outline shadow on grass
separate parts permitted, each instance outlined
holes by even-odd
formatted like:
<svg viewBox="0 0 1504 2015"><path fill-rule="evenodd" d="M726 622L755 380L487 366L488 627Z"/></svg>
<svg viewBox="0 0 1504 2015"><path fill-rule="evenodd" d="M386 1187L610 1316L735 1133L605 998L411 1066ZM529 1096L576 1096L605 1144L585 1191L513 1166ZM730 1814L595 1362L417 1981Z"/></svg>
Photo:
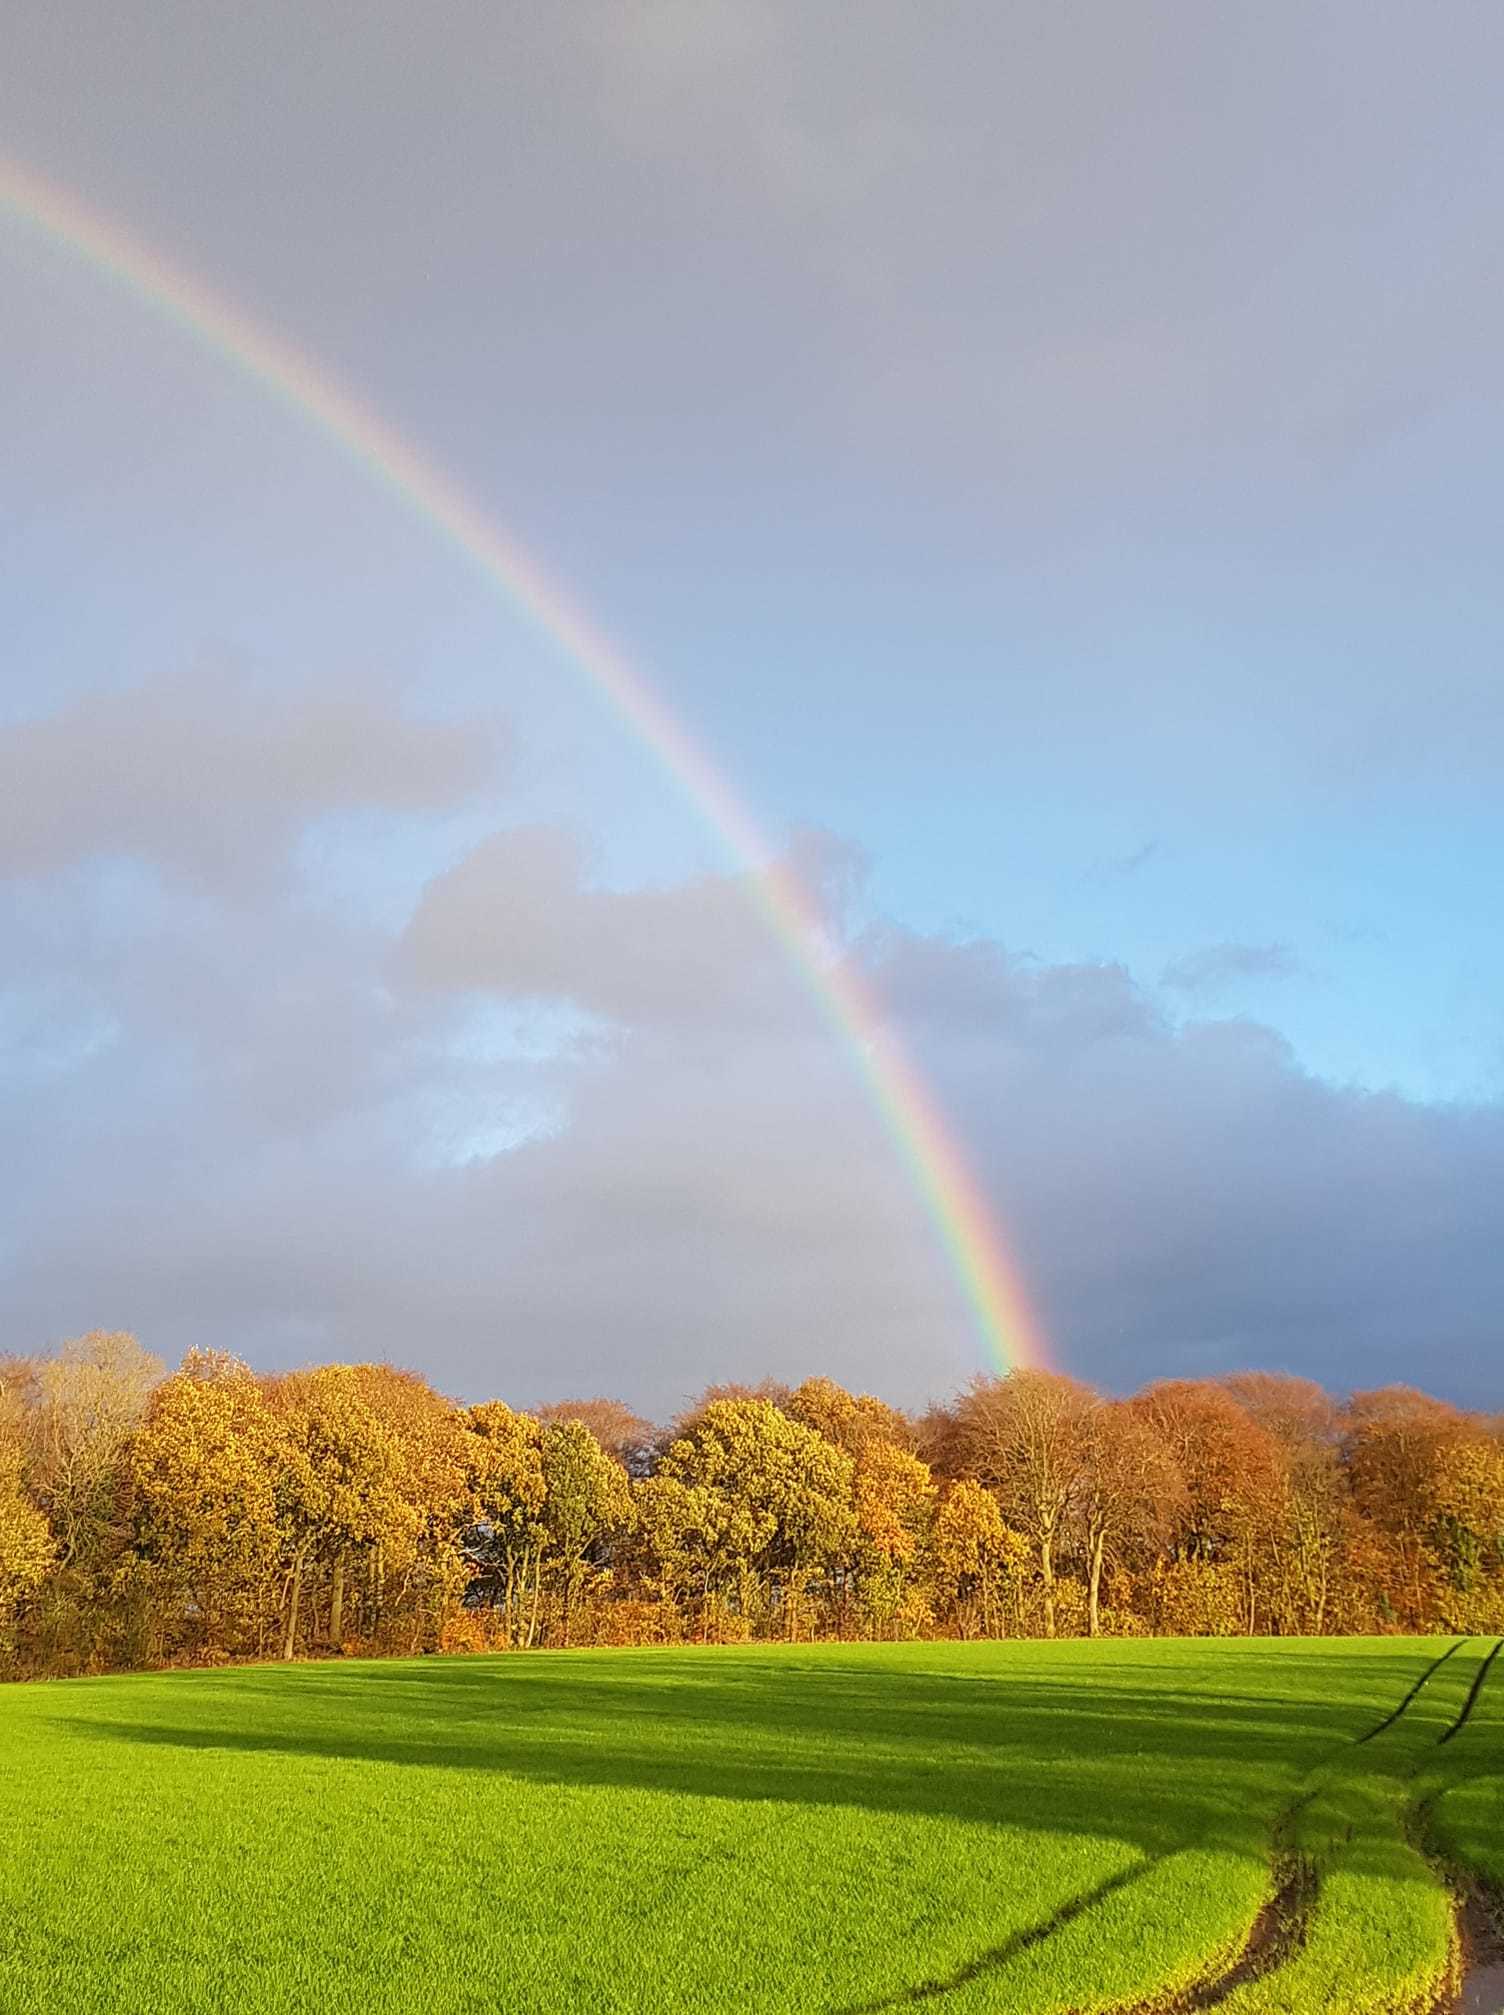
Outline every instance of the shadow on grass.
<svg viewBox="0 0 1504 2015"><path fill-rule="evenodd" d="M175 1720L69 1717L70 1732L95 1740L164 1748L327 1759L491 1774L525 1783L857 1809L1121 1841L1151 1860L1191 1847L1223 1848L1267 1859L1271 1823L1315 1764L1355 1739L1363 1724L1353 1705L1332 1697L1331 1660L1291 1647L1280 1697L1176 1688L1166 1667L1145 1671L1128 1661L1044 1678L994 1667L970 1673L821 1660L799 1663L757 1657L621 1659L608 1674L582 1656L388 1667L283 1667L205 1676L191 1688L164 1682ZM1364 1659L1363 1679L1401 1700L1429 1658L1397 1648L1394 1656Z"/></svg>
<svg viewBox="0 0 1504 2015"><path fill-rule="evenodd" d="M1045 1943L1066 1926L1109 1897L1146 1878L1157 1864L1151 1860L1121 1871L1068 1900L1040 1922L1017 1931L999 1943L983 1951L949 1973L915 1985L891 1995L842 2010L839 2015L881 2015L934 2000L1003 1967L1027 1951Z"/></svg>
<svg viewBox="0 0 1504 2015"><path fill-rule="evenodd" d="M966 1671L839 1657L741 1655L565 1656L398 1665L272 1667L149 1682L150 1696L99 1694L97 1711L63 1723L76 1736L140 1748L460 1771L505 1782L862 1811L1015 1830L1022 1858L1031 1833L1127 1844L1137 1857L943 1974L842 2010L840 2015L885 2015L926 2005L999 1971L1134 1884L1149 1915L1177 1906L1155 1889L1167 1860L1190 1849L1234 1854L1264 1869L1285 1854L1302 1784L1328 1763L1382 1774L1451 1717L1433 1685L1459 1647L1397 1646L1361 1661L1362 1695L1345 1699L1330 1652L1291 1645L1267 1671L1270 1693L1254 1692L1248 1664L1227 1661L1228 1689L1217 1690L1215 1661L1191 1671L1133 1656L1062 1661L1051 1670L980 1663ZM1248 1978L1287 1961L1316 1901L1307 1867L1299 1894L1284 1885L1251 1926L1243 1956L1182 1993L1181 2007L1213 2009ZM1335 1782L1325 1788L1347 1868L1392 1878L1390 1842L1366 1835ZM1463 1723L1482 1693L1487 1664L1469 1694ZM1375 1696L1397 1703L1375 1727ZM106 1718L129 1699L135 1719Z"/></svg>

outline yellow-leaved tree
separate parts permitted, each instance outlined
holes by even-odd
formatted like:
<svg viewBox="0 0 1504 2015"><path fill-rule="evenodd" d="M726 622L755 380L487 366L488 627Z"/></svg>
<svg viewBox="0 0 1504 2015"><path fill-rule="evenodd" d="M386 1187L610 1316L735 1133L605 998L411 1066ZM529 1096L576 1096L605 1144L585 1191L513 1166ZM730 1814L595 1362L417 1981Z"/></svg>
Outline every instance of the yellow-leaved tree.
<svg viewBox="0 0 1504 2015"><path fill-rule="evenodd" d="M157 1387L132 1447L130 1466L132 1531L140 1581L148 1597L155 1654L228 1655L266 1651L275 1621L280 1562L277 1479L286 1459L282 1426L260 1383L243 1363L219 1353L190 1353L179 1372Z"/></svg>

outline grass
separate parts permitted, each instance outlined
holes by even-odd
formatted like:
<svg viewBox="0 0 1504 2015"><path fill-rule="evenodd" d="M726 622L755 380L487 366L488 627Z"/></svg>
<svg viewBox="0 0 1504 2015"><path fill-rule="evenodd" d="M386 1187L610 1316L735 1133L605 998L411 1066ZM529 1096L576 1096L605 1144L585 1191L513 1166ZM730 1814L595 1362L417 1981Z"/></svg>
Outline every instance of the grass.
<svg viewBox="0 0 1504 2015"><path fill-rule="evenodd" d="M1238 2015L1304 2009L1410 2010L1445 1972L1451 1949L1450 1900L1413 1834L1422 1802L1432 1838L1480 1874L1502 1879L1499 1794L1504 1772L1504 1659L1454 1741L1439 1742L1461 1711L1488 1645L1460 1646L1388 1727L1375 1732L1447 1648L1447 1641L1085 1643L697 1650L308 1665L48 1683L0 1690L0 2004L3 2015L101 2011L437 2011L794 2011L1093 2011L1182 1997ZM1264 1939L1280 1854L1315 1870L1283 1962L1259 1979L1227 1974L1257 1921Z"/></svg>
<svg viewBox="0 0 1504 2015"><path fill-rule="evenodd" d="M1446 1746L1426 1779L1425 1832L1432 1851L1471 1880L1493 1906L1496 1915L1504 1919L1504 1652L1496 1652L1487 1680L1478 1693L1466 1722Z"/></svg>

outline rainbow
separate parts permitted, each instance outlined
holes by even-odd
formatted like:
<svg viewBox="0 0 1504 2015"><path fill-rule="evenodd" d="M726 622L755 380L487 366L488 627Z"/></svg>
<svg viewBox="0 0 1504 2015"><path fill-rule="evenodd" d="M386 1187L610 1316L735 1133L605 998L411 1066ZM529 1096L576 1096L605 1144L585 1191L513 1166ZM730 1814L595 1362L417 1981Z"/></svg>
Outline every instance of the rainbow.
<svg viewBox="0 0 1504 2015"><path fill-rule="evenodd" d="M731 785L625 657L525 549L489 520L472 498L381 417L308 357L127 230L28 168L0 156L0 211L76 254L270 393L452 545L580 672L678 785L747 871L755 902L788 951L829 1023L852 1050L881 1117L912 1175L998 1370L1049 1362L1021 1279L967 1161L928 1090L862 979L832 940L815 901L768 843Z"/></svg>

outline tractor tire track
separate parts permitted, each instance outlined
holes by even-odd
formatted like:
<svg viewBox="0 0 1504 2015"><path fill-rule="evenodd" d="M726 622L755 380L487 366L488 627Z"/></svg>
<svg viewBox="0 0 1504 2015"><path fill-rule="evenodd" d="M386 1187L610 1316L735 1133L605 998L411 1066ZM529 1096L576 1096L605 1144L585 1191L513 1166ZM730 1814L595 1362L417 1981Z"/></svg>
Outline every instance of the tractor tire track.
<svg viewBox="0 0 1504 2015"><path fill-rule="evenodd" d="M1113 2015L1201 2015L1220 2006L1242 1987L1279 1970L1295 1958L1306 1944L1321 1888L1316 1865L1293 1845L1300 1816L1317 1796L1319 1787L1312 1787L1277 1816L1270 1838L1270 1864L1275 1884L1233 1957L1216 1961L1200 1979L1137 2002L1119 2004ZM1047 1919L1019 1931L949 1973L837 2011L835 2015L894 2015L894 2011L930 2003L1008 1964L1021 1953L1036 1948L1100 1902L1152 1873L1159 1857L1123 1871L1064 1903ZM1367 1743L1396 1726L1436 1673L1470 1640L1459 1636L1427 1667L1382 1722L1355 1739L1355 1747ZM1504 1648L1503 1638L1493 1648L1476 1678L1457 1721L1441 1740L1456 1732L1470 1715L1490 1666ZM1314 1767L1305 1782L1329 1767L1325 1762Z"/></svg>
<svg viewBox="0 0 1504 2015"><path fill-rule="evenodd" d="M1199 1979L1115 2010L1115 2015L1201 2015L1222 2005L1237 1989L1276 1971L1294 1958L1304 1945L1317 1899L1317 1874L1310 1861L1296 1852L1293 1844L1298 1819L1315 1794L1309 1792L1280 1814L1272 1833L1270 1856L1274 1890L1256 1915L1243 1942L1232 1956L1215 1962Z"/></svg>
<svg viewBox="0 0 1504 2015"><path fill-rule="evenodd" d="M1280 1970L1297 1957L1306 1944L1320 1896L1321 1878L1314 1862L1295 1848L1299 1818L1319 1795L1320 1783L1312 1784L1341 1752L1337 1750L1327 1764L1317 1765L1305 1781L1312 1786L1280 1814L1272 1832L1270 1854L1275 1890L1258 1914L1240 1951L1229 1963L1217 1965L1199 1981L1115 2011L1115 2015L1201 2015L1222 2005L1240 1988ZM1459 1636L1426 1668L1382 1722L1355 1739L1355 1746L1364 1745L1395 1726L1414 1703L1430 1680L1469 1640ZM1474 1685L1474 1698L1481 1689L1481 1675ZM1488 1662L1504 1647L1502 1640Z"/></svg>
<svg viewBox="0 0 1504 2015"><path fill-rule="evenodd" d="M1358 1746L1368 1743L1386 1732L1396 1724L1414 1703L1426 1685L1445 1664L1468 1640L1464 1637L1458 1637L1424 1670L1393 1711L1374 1727L1355 1739Z"/></svg>
<svg viewBox="0 0 1504 2015"><path fill-rule="evenodd" d="M1455 1999L1447 2004L1448 2015L1494 2015L1504 2003L1504 1936L1497 1916L1479 1890L1471 1887L1462 1899L1458 1916L1461 1980Z"/></svg>
<svg viewBox="0 0 1504 2015"><path fill-rule="evenodd" d="M1439 1744L1448 1743L1466 1726L1482 1693L1490 1672L1504 1647L1504 1638L1497 1640L1480 1666L1461 1710L1456 1719L1439 1738Z"/></svg>
<svg viewBox="0 0 1504 2015"><path fill-rule="evenodd" d="M1237 1990L1286 1966L1305 1946L1318 1897L1318 1878L1310 1860L1288 1851L1275 1861L1276 1891L1257 1916L1240 1953L1229 1967L1199 1984L1168 2005L1193 2015L1221 2006ZM1286 1817L1293 1822L1294 1810Z"/></svg>

